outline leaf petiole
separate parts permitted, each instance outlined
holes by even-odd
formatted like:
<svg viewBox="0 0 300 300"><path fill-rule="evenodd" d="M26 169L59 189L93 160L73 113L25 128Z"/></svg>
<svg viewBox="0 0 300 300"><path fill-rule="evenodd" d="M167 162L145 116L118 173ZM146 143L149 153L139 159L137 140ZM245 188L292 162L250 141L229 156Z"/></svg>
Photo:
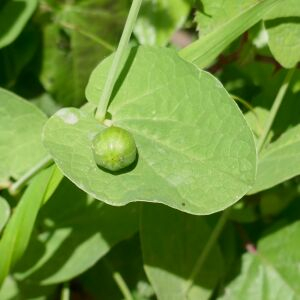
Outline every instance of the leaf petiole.
<svg viewBox="0 0 300 300"><path fill-rule="evenodd" d="M268 135L275 119L281 104L286 93L293 75L295 71L295 68L289 70L277 94L271 109L269 118L268 119L264 128L263 132L258 141L257 146L257 152L259 153L262 149L266 141Z"/></svg>
<svg viewBox="0 0 300 300"><path fill-rule="evenodd" d="M122 276L118 271L114 270L114 269L111 264L106 257L103 260L105 265L107 268L111 273L114 280L116 284L119 288L124 297L125 300L133 300L130 290Z"/></svg>
<svg viewBox="0 0 300 300"><path fill-rule="evenodd" d="M51 156L47 156L44 158L29 170L21 177L14 183L9 187L9 190L10 194L15 195L26 183L29 180L40 171L53 162L52 158Z"/></svg>
<svg viewBox="0 0 300 300"><path fill-rule="evenodd" d="M223 230L223 229L226 224L228 217L230 214L231 209L230 207L225 210L222 213L208 240L199 257L195 264L193 269L187 281L187 285L186 287L185 294L186 300L188 297L188 293L190 290L197 275L200 273L203 266L207 258L213 247L216 243Z"/></svg>
<svg viewBox="0 0 300 300"><path fill-rule="evenodd" d="M122 58L125 50L127 46L135 24L142 1L143 0L133 0L126 22L119 44L117 49L110 69L99 102L96 113L95 118L102 123L105 119L107 109L109 102L117 77L118 68Z"/></svg>

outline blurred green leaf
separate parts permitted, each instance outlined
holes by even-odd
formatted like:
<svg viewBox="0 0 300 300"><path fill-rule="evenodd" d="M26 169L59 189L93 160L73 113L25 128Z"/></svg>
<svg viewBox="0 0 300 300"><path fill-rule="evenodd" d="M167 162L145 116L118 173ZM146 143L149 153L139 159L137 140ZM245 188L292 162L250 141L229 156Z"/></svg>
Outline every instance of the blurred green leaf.
<svg viewBox="0 0 300 300"><path fill-rule="evenodd" d="M197 28L199 32L200 38L218 29L223 27L228 21L245 12L246 10L260 2L259 0L246 0L242 1L238 0L213 0L215 1L207 0L201 0L201 4L198 4L198 9L195 15L195 19L194 19L197 24Z"/></svg>
<svg viewBox="0 0 300 300"><path fill-rule="evenodd" d="M52 179L55 178L55 183L58 184L55 174L57 172L55 165L42 172L33 179L30 185L23 195L7 225L0 241L0 287L13 266L15 265L24 253L27 247L33 228L37 214L46 197L49 196L49 187L53 193L54 188L52 183Z"/></svg>
<svg viewBox="0 0 300 300"><path fill-rule="evenodd" d="M89 270L83 274L77 279L92 296L96 299L121 300L122 295L115 281L114 280L112 272L118 272L122 277L131 291L134 300L145 300L153 299L154 291L147 279L143 267L143 261L138 234L128 240L123 241L114 247L108 254ZM99 281L101 281L101 288L99 288Z"/></svg>
<svg viewBox="0 0 300 300"><path fill-rule="evenodd" d="M6 90L0 88L0 163L0 182L8 181L10 177L17 179L32 167L45 157L47 153L41 142L41 138L42 128L47 118L38 108L16 95Z"/></svg>
<svg viewBox="0 0 300 300"><path fill-rule="evenodd" d="M248 111L245 115L246 120L249 126L252 130L257 141L258 139L261 135L263 131L264 125L266 121L269 116L269 110L265 109L261 107L256 107L252 110Z"/></svg>
<svg viewBox="0 0 300 300"><path fill-rule="evenodd" d="M300 278L300 271L299 267L300 255L299 249L300 241L300 222L298 221L280 229L275 229L259 241L257 253L248 253L243 256L242 263L242 267L240 273L225 289L224 296L218 299L227 300L248 300L293 299L300 299L300 288L299 284Z"/></svg>
<svg viewBox="0 0 300 300"><path fill-rule="evenodd" d="M250 203L246 203L245 201L240 201L234 205L231 209L229 219L239 223L249 223L254 222L258 219L258 215L256 211L256 207Z"/></svg>
<svg viewBox="0 0 300 300"><path fill-rule="evenodd" d="M52 300L56 299L55 294L57 287L53 286L41 286L28 282L19 282L12 277L13 276L8 276L5 281L0 291L0 299L3 300Z"/></svg>
<svg viewBox="0 0 300 300"><path fill-rule="evenodd" d="M0 195L0 235L2 230L6 224L9 218L11 210L10 211L10 207L6 200L2 197Z"/></svg>
<svg viewBox="0 0 300 300"><path fill-rule="evenodd" d="M149 279L153 286L159 300L166 300L199 299L204 300L210 298L212 292L223 274L223 259L218 245L215 245L206 260L201 271L197 274L195 278L191 278L196 263L212 232L204 217L191 216L159 205L155 206L144 205L142 212L140 232L145 269ZM191 288L189 286L191 280Z"/></svg>
<svg viewBox="0 0 300 300"><path fill-rule="evenodd" d="M296 197L299 193L297 190L297 186L288 181L283 184L278 185L271 189L263 192L260 195L260 199L259 206L261 214L264 218L268 218L276 216L283 212Z"/></svg>
<svg viewBox="0 0 300 300"><path fill-rule="evenodd" d="M273 104L275 98L287 72L284 68L276 72L262 73L262 76L258 83L261 89L260 93L253 97L252 104L254 107L255 116L250 112L246 114L247 121L249 121L256 136L260 135L265 124L265 121ZM297 107L299 102L300 91L297 87L300 83L300 72L296 71L290 84L289 88L277 114L268 137L268 142L272 139L276 139L286 131L292 127L296 126L300 123L299 112L295 107ZM262 68L256 67L257 72L262 72ZM255 68L251 71L255 73ZM255 124L255 119L257 120L257 124Z"/></svg>
<svg viewBox="0 0 300 300"><path fill-rule="evenodd" d="M298 0L285 0L269 12L265 18L265 25L268 32L269 38L268 43L271 51L275 58L283 67L287 68L291 68L297 65L298 62L300 62L300 6Z"/></svg>
<svg viewBox="0 0 300 300"><path fill-rule="evenodd" d="M0 12L0 48L7 46L15 40L21 32L32 15L35 10L36 6L37 6L38 0L10 0L5 3L3 7L1 7Z"/></svg>
<svg viewBox="0 0 300 300"><path fill-rule="evenodd" d="M31 242L25 254L23 259L18 266L16 277L20 280L28 280L31 282L39 282L46 285L67 281L75 277L88 269L92 266L102 257L117 243L129 237L137 231L137 206L133 205L120 208L115 208L89 198L85 193L80 190L69 181L65 179L49 201L42 209L37 222L40 229L37 239Z"/></svg>
<svg viewBox="0 0 300 300"><path fill-rule="evenodd" d="M280 0L265 0L257 2L243 10L238 12L229 19L226 18L226 22L216 27L206 35L200 38L179 52L182 57L202 68L207 66L212 63L215 58L232 42L244 32L261 20L269 10L280 2Z"/></svg>
<svg viewBox="0 0 300 300"><path fill-rule="evenodd" d="M159 0L155 1L149 0L144 0L139 15L138 19L135 26L134 32L140 43L144 45L156 45L165 46L170 40L175 31L183 25L186 19L191 8L189 1L185 0Z"/></svg>
<svg viewBox="0 0 300 300"><path fill-rule="evenodd" d="M241 113L219 81L212 76L181 59L174 50L142 46L130 51L128 60L119 79L113 100L109 108L114 126L119 126L131 132L135 138L139 154L137 164L117 175L102 171L95 163L91 146L94 136L105 127L96 121L93 114L89 114L77 109L62 109L51 118L45 127L44 136L44 143L58 165L67 177L79 187L96 198L109 204L120 206L135 201L160 202L180 210L195 214L209 214L223 209L234 203L249 190L254 180L256 169L256 154L253 137ZM97 67L92 74L87 89L87 99L96 105L112 59L112 55Z"/></svg>
<svg viewBox="0 0 300 300"><path fill-rule="evenodd" d="M51 116L61 108L61 106L57 104L54 100L49 94L45 93L39 96L34 98L35 99L31 99L31 103L35 104L36 106L46 114L49 116Z"/></svg>
<svg viewBox="0 0 300 300"><path fill-rule="evenodd" d="M27 26L24 30L13 43L8 46L4 48L0 49L0 85L5 87L10 88L15 84L21 72L28 64L33 57L37 49L38 45L39 38L38 33L38 29L33 26Z"/></svg>
<svg viewBox="0 0 300 300"><path fill-rule="evenodd" d="M299 125L287 131L274 142L270 144L263 150L259 156L258 170L257 174L257 178L255 184L249 193L250 194L256 193L269 188L300 174L300 125Z"/></svg>
<svg viewBox="0 0 300 300"><path fill-rule="evenodd" d="M20 292L17 284L13 278L14 277L8 276L1 287L0 288L0 299L3 300L16 300Z"/></svg>
<svg viewBox="0 0 300 300"><path fill-rule="evenodd" d="M46 23L43 30L43 54L42 67L40 77L44 87L54 97L56 101L64 106L79 106L85 101L84 90L91 72L95 65L114 50L114 45L117 43L122 31L127 11L127 5L126 1L96 0L91 0L62 5L60 9L53 12L53 17L55 22Z"/></svg>

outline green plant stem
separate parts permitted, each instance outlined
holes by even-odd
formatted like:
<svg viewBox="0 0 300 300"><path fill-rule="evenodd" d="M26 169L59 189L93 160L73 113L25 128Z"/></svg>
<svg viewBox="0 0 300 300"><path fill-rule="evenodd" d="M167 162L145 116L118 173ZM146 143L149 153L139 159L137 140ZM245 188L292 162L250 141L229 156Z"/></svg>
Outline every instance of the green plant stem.
<svg viewBox="0 0 300 300"><path fill-rule="evenodd" d="M201 254L196 262L194 267L187 281L187 285L185 295L187 299L187 297L188 293L191 288L196 277L201 271L204 264L207 258L213 247L216 243L220 235L221 234L226 223L231 210L231 208L227 208L229 209L224 210L221 215L214 229Z"/></svg>
<svg viewBox="0 0 300 300"><path fill-rule="evenodd" d="M127 46L134 27L142 1L143 0L133 0L128 16L121 38L117 49L110 69L108 75L107 79L105 83L103 91L101 95L95 117L98 121L103 122L105 119L107 109L109 102L117 77L118 68L122 58L125 50Z"/></svg>
<svg viewBox="0 0 300 300"><path fill-rule="evenodd" d="M104 258L104 263L108 269L110 271L115 282L116 283L125 299L126 300L133 300L130 290L127 285L121 274L113 268L109 261L108 262L107 258Z"/></svg>
<svg viewBox="0 0 300 300"><path fill-rule="evenodd" d="M64 300L70 300L70 289L69 284L67 281L65 284L64 282L61 293L61 298L59 299Z"/></svg>
<svg viewBox="0 0 300 300"><path fill-rule="evenodd" d="M254 108L253 107L250 103L243 99L235 95L231 94L229 95L237 102L239 102L244 105L247 109L251 111L255 114Z"/></svg>
<svg viewBox="0 0 300 300"><path fill-rule="evenodd" d="M14 183L10 186L9 191L12 195L16 194L27 182L29 180L40 171L51 163L53 162L52 157L51 156L47 156L44 158L29 170L21 177Z"/></svg>
<svg viewBox="0 0 300 300"><path fill-rule="evenodd" d="M285 95L293 75L295 71L295 68L289 70L277 94L271 109L269 118L268 119L264 127L264 128L263 132L258 141L257 146L257 152L259 153L262 149L266 141L268 135L272 126L278 111Z"/></svg>

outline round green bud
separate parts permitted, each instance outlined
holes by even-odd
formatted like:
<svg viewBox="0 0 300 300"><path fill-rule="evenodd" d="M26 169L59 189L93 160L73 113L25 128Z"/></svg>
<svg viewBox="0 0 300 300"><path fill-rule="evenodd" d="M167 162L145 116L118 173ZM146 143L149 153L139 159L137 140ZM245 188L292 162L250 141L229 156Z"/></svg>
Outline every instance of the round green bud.
<svg viewBox="0 0 300 300"><path fill-rule="evenodd" d="M102 131L97 135L95 137L93 141L92 147L94 154L95 160L98 166L111 171L117 171L127 167L135 161L137 153L136 145L133 136L127 131L121 128L112 126Z"/></svg>

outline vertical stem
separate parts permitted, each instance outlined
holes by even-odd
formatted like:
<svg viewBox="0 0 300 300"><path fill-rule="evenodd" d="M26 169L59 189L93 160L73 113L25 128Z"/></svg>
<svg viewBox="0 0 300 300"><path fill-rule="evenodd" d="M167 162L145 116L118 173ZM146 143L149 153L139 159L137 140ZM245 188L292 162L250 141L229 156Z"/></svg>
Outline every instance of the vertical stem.
<svg viewBox="0 0 300 300"><path fill-rule="evenodd" d="M110 69L108 75L107 80L106 80L102 94L100 98L95 117L98 121L103 122L105 119L106 112L113 89L115 83L117 78L117 74L119 65L123 56L125 50L127 46L134 27L142 1L143 0L133 0L128 16L121 38L117 49Z"/></svg>
<svg viewBox="0 0 300 300"><path fill-rule="evenodd" d="M188 293L191 288L196 277L201 271L206 259L211 251L213 247L216 243L220 235L221 234L226 223L231 210L231 208L227 208L229 209L224 210L221 215L219 219L202 252L195 264L190 276L189 277L187 281L187 283L185 295L186 299L188 297Z"/></svg>
<svg viewBox="0 0 300 300"><path fill-rule="evenodd" d="M67 283L66 281L63 285L61 293L61 300L70 300L70 289L68 281Z"/></svg>
<svg viewBox="0 0 300 300"><path fill-rule="evenodd" d="M287 90L293 75L295 71L295 68L289 70L277 94L271 109L269 118L268 119L264 128L263 132L258 141L257 146L257 152L259 153L262 149L265 143L267 137L272 126L280 106L282 102Z"/></svg>
<svg viewBox="0 0 300 300"><path fill-rule="evenodd" d="M106 257L105 259L104 257L103 261L109 271L110 271L115 282L119 288L125 299L126 300L133 300L130 290L127 285L121 274L117 271L115 270L114 269Z"/></svg>

